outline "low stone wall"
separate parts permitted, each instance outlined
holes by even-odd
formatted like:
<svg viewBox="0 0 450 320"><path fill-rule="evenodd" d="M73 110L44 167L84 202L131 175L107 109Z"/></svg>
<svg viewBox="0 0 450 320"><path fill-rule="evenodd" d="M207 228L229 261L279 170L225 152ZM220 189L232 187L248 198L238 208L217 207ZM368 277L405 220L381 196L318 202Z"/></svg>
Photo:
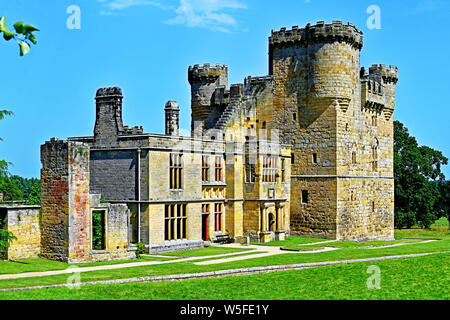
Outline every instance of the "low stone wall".
<svg viewBox="0 0 450 320"><path fill-rule="evenodd" d="M182 251L205 248L204 247L204 241L200 240L183 240L179 241L167 241L163 244L154 245L150 245L148 248L150 254L164 253L178 251Z"/></svg>
<svg viewBox="0 0 450 320"><path fill-rule="evenodd" d="M38 258L40 251L41 234L39 222L40 218L40 206L24 206L1 206L0 208L6 211L6 227L8 231L12 232L17 239L12 242L5 255L5 252L2 258L13 260L29 259Z"/></svg>

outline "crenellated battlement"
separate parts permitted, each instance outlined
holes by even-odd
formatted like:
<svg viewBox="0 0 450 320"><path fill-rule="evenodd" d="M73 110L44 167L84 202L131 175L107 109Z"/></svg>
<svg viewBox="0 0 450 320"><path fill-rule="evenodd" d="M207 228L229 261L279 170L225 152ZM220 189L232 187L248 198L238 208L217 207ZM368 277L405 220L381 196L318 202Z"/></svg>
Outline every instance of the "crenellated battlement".
<svg viewBox="0 0 450 320"><path fill-rule="evenodd" d="M315 25L307 24L305 28L298 28L298 26L293 26L291 30L288 30L284 27L277 31L272 30L271 36L269 38L269 45L272 46L287 44L297 43L303 46L320 43L345 42L360 50L363 48L363 33L350 22L345 25L340 21L334 21L330 24L327 24L323 21L319 21Z"/></svg>
<svg viewBox="0 0 450 320"><path fill-rule="evenodd" d="M228 77L228 66L226 65L216 64L216 66L211 66L208 62L202 66L197 64L193 66L189 66L188 71L188 78L190 85L194 82L199 81L215 82L218 78L223 77Z"/></svg>
<svg viewBox="0 0 450 320"><path fill-rule="evenodd" d="M384 83L391 83L396 84L398 80L398 69L397 67L392 65L388 66L387 66L383 64L377 65L378 64L373 64L369 69L369 78L379 78L383 79Z"/></svg>
<svg viewBox="0 0 450 320"><path fill-rule="evenodd" d="M97 90L96 94L96 98L118 96L123 97L121 88L117 87L107 87L105 88L101 88Z"/></svg>

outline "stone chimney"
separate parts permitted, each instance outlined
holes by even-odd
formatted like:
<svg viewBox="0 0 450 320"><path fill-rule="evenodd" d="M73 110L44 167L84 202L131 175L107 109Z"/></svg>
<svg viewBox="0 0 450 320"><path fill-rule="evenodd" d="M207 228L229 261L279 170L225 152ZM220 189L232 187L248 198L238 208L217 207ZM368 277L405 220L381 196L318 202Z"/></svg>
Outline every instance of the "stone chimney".
<svg viewBox="0 0 450 320"><path fill-rule="evenodd" d="M177 136L179 135L179 113L180 111L178 103L175 101L168 101L165 106L165 133L166 135Z"/></svg>
<svg viewBox="0 0 450 320"><path fill-rule="evenodd" d="M117 87L111 87L107 88L98 89L96 96L96 120L94 130L95 143L108 144L114 143L118 135L124 131L122 116L122 104L123 98L121 89Z"/></svg>

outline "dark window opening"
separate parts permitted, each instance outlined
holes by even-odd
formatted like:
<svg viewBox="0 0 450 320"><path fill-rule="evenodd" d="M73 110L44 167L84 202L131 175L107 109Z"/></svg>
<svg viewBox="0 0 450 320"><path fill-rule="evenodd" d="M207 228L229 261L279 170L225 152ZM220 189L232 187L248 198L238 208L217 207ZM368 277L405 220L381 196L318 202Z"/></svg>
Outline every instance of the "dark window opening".
<svg viewBox="0 0 450 320"><path fill-rule="evenodd" d="M7 229L7 209L5 208L0 208L0 229Z"/></svg>
<svg viewBox="0 0 450 320"><path fill-rule="evenodd" d="M308 202L308 191L306 190L302 190L302 202L303 204L307 204Z"/></svg>
<svg viewBox="0 0 450 320"><path fill-rule="evenodd" d="M312 158L313 164L317 164L318 162L318 160L317 153L313 153L313 157Z"/></svg>

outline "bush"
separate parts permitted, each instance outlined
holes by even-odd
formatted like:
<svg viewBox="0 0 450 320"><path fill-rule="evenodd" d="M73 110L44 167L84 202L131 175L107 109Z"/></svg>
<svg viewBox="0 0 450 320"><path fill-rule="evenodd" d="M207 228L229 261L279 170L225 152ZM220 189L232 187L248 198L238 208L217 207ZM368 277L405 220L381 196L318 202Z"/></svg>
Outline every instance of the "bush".
<svg viewBox="0 0 450 320"><path fill-rule="evenodd" d="M146 249L144 244L140 242L139 243L138 241L137 246L135 254L136 252L136 258L138 259L140 258L142 254L146 252Z"/></svg>
<svg viewBox="0 0 450 320"><path fill-rule="evenodd" d="M416 223L415 212L395 212L394 222L395 228L400 229L405 228L409 229L415 225Z"/></svg>
<svg viewBox="0 0 450 320"><path fill-rule="evenodd" d="M2 225L3 223L4 222L0 221L0 252L5 251L9 248L10 244L13 240L17 240L17 238L10 232L8 230L2 229Z"/></svg>

